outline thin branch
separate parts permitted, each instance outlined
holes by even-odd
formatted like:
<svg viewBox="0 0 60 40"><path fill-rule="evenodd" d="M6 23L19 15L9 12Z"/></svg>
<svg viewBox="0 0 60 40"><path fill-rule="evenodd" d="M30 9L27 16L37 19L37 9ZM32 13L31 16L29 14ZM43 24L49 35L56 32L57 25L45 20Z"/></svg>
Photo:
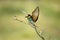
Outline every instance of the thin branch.
<svg viewBox="0 0 60 40"><path fill-rule="evenodd" d="M25 24L28 24L24 22L23 21L18 19L17 16L13 16L16 18L14 19Z"/></svg>
<svg viewBox="0 0 60 40"><path fill-rule="evenodd" d="M32 26L36 26L34 28L39 37L43 39L41 40L45 40L45 38L41 35L39 33L36 25L35 24Z"/></svg>
<svg viewBox="0 0 60 40"><path fill-rule="evenodd" d="M39 37L43 39L41 40L45 40L45 38L39 34L36 27L35 26L35 30Z"/></svg>

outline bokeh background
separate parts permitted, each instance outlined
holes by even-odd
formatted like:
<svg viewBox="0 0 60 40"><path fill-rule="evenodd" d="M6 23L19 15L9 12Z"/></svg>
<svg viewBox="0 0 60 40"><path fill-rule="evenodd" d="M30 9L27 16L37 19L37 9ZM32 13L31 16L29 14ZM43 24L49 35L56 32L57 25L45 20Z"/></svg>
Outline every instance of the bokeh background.
<svg viewBox="0 0 60 40"><path fill-rule="evenodd" d="M37 26L41 28L38 29L42 30L42 36L47 40L60 40L60 0L0 0L0 40L42 40L36 33L34 29L34 27L33 29L30 25L26 24L23 23L18 21L14 20L14 16L17 15L19 19L27 23L28 23L27 19L24 17L28 14L31 14L34 9L38 6L39 6L40 12L39 16L40 14L38 21L36 23Z"/></svg>

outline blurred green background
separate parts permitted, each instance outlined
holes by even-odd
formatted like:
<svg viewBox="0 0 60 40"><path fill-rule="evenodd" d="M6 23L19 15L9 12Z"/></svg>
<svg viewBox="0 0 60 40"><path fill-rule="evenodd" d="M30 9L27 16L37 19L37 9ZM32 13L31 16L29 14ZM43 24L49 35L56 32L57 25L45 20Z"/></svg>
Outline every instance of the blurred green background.
<svg viewBox="0 0 60 40"><path fill-rule="evenodd" d="M15 20L14 21L14 16L17 15L18 16L20 20L22 20L27 23L28 22L27 19L23 18L28 14L31 14L34 9L35 9L38 5L40 9L40 13L39 16L40 14L38 21L36 23L37 26L41 28L39 29L41 29L43 33L42 34L46 40L60 40L60 0L0 0L0 40L43 40L40 38L39 37L36 33L34 29L35 28L33 28L29 25L27 25L23 23L19 22ZM25 13L26 12L28 13Z"/></svg>

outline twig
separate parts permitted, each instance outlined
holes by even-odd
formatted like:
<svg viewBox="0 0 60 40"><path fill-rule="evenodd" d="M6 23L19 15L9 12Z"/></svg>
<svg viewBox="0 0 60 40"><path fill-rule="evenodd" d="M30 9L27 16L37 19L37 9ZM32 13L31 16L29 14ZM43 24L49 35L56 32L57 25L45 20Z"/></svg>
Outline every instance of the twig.
<svg viewBox="0 0 60 40"><path fill-rule="evenodd" d="M45 40L45 38L39 34L35 26L35 30L39 37L43 39L41 40Z"/></svg>
<svg viewBox="0 0 60 40"><path fill-rule="evenodd" d="M36 25L35 24L32 26L36 26L34 28L39 37L43 39L41 40L45 40L45 38L39 34L38 30Z"/></svg>
<svg viewBox="0 0 60 40"><path fill-rule="evenodd" d="M18 19L17 16L13 16L16 18L14 19L25 24L28 24L24 22L23 21Z"/></svg>

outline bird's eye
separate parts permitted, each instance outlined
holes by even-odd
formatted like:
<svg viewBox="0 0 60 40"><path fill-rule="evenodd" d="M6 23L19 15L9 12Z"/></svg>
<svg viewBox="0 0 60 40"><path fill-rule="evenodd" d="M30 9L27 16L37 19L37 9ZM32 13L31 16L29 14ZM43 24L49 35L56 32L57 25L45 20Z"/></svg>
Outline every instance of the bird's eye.
<svg viewBox="0 0 60 40"><path fill-rule="evenodd" d="M27 17L30 18L30 16Z"/></svg>

